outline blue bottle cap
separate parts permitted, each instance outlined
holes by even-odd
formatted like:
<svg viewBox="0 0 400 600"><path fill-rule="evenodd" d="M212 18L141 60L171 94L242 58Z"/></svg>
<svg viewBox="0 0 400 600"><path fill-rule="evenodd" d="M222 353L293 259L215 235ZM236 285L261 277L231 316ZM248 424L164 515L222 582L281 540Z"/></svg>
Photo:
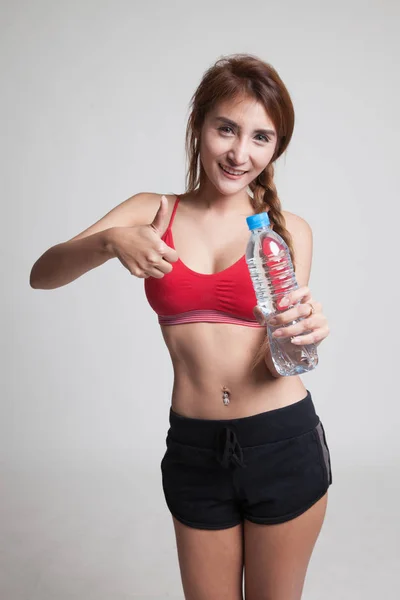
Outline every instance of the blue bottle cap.
<svg viewBox="0 0 400 600"><path fill-rule="evenodd" d="M270 220L267 212L261 212L263 213L258 213L254 215L252 215L246 218L247 223L250 230L252 230L270 225Z"/></svg>

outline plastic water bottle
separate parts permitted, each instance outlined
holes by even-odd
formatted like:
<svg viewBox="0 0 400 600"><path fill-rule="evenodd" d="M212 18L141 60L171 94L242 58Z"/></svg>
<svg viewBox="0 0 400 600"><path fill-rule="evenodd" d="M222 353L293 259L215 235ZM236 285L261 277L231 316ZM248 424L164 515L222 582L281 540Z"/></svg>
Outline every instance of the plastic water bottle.
<svg viewBox="0 0 400 600"><path fill-rule="evenodd" d="M257 304L266 318L268 336L273 363L278 373L283 376L289 376L303 373L314 369L318 363L317 349L315 344L303 345L296 345L291 342L290 337L282 339L273 337L272 333L283 325L272 326L269 322L274 315L284 312L295 305L280 308L279 304L282 298L298 287L288 247L282 237L271 229L268 214L264 212L249 216L246 220L251 233L246 252L246 259L257 300ZM292 325L302 320L304 316L293 321L286 326Z"/></svg>

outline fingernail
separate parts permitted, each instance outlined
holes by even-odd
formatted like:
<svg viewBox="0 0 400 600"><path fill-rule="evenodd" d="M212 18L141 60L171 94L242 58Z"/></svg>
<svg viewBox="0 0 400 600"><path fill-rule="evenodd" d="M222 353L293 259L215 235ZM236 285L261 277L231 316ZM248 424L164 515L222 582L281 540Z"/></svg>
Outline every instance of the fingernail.
<svg viewBox="0 0 400 600"><path fill-rule="evenodd" d="M280 330L278 330L272 333L273 337L279 337L283 335L283 332Z"/></svg>
<svg viewBox="0 0 400 600"><path fill-rule="evenodd" d="M288 297L285 297L280 301L279 306L288 306L290 301Z"/></svg>

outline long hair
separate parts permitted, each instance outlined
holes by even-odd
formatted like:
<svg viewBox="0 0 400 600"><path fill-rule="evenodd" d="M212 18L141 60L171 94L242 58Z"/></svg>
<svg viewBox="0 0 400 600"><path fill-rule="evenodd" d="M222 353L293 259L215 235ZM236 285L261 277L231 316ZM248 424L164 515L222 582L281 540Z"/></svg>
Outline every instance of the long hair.
<svg viewBox="0 0 400 600"><path fill-rule="evenodd" d="M275 69L269 64L252 55L244 54L235 54L221 58L205 72L201 81L191 99L190 105L191 109L186 130L186 149L188 169L186 175L186 193L194 193L198 188L205 175L200 159L200 134L206 115L218 103L224 100L237 98L244 95L253 98L262 104L275 126L277 139L275 151L268 165L249 186L252 193L251 202L255 213L262 213L268 206L268 213L272 228L282 237L288 246L293 266L295 266L294 249L290 232L287 230L281 204L274 181L274 162L286 151L292 136L295 118L293 105L288 91ZM255 368L263 358L268 348L268 337L266 336L254 359L252 367Z"/></svg>

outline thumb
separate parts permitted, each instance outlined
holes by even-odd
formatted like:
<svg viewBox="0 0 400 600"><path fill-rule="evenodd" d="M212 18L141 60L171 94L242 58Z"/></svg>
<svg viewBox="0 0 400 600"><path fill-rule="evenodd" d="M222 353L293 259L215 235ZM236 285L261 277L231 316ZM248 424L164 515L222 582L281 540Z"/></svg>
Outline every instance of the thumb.
<svg viewBox="0 0 400 600"><path fill-rule="evenodd" d="M168 212L168 202L167 197L163 195L160 202L160 206L151 225L159 233L160 237L164 234L168 226L167 216Z"/></svg>

